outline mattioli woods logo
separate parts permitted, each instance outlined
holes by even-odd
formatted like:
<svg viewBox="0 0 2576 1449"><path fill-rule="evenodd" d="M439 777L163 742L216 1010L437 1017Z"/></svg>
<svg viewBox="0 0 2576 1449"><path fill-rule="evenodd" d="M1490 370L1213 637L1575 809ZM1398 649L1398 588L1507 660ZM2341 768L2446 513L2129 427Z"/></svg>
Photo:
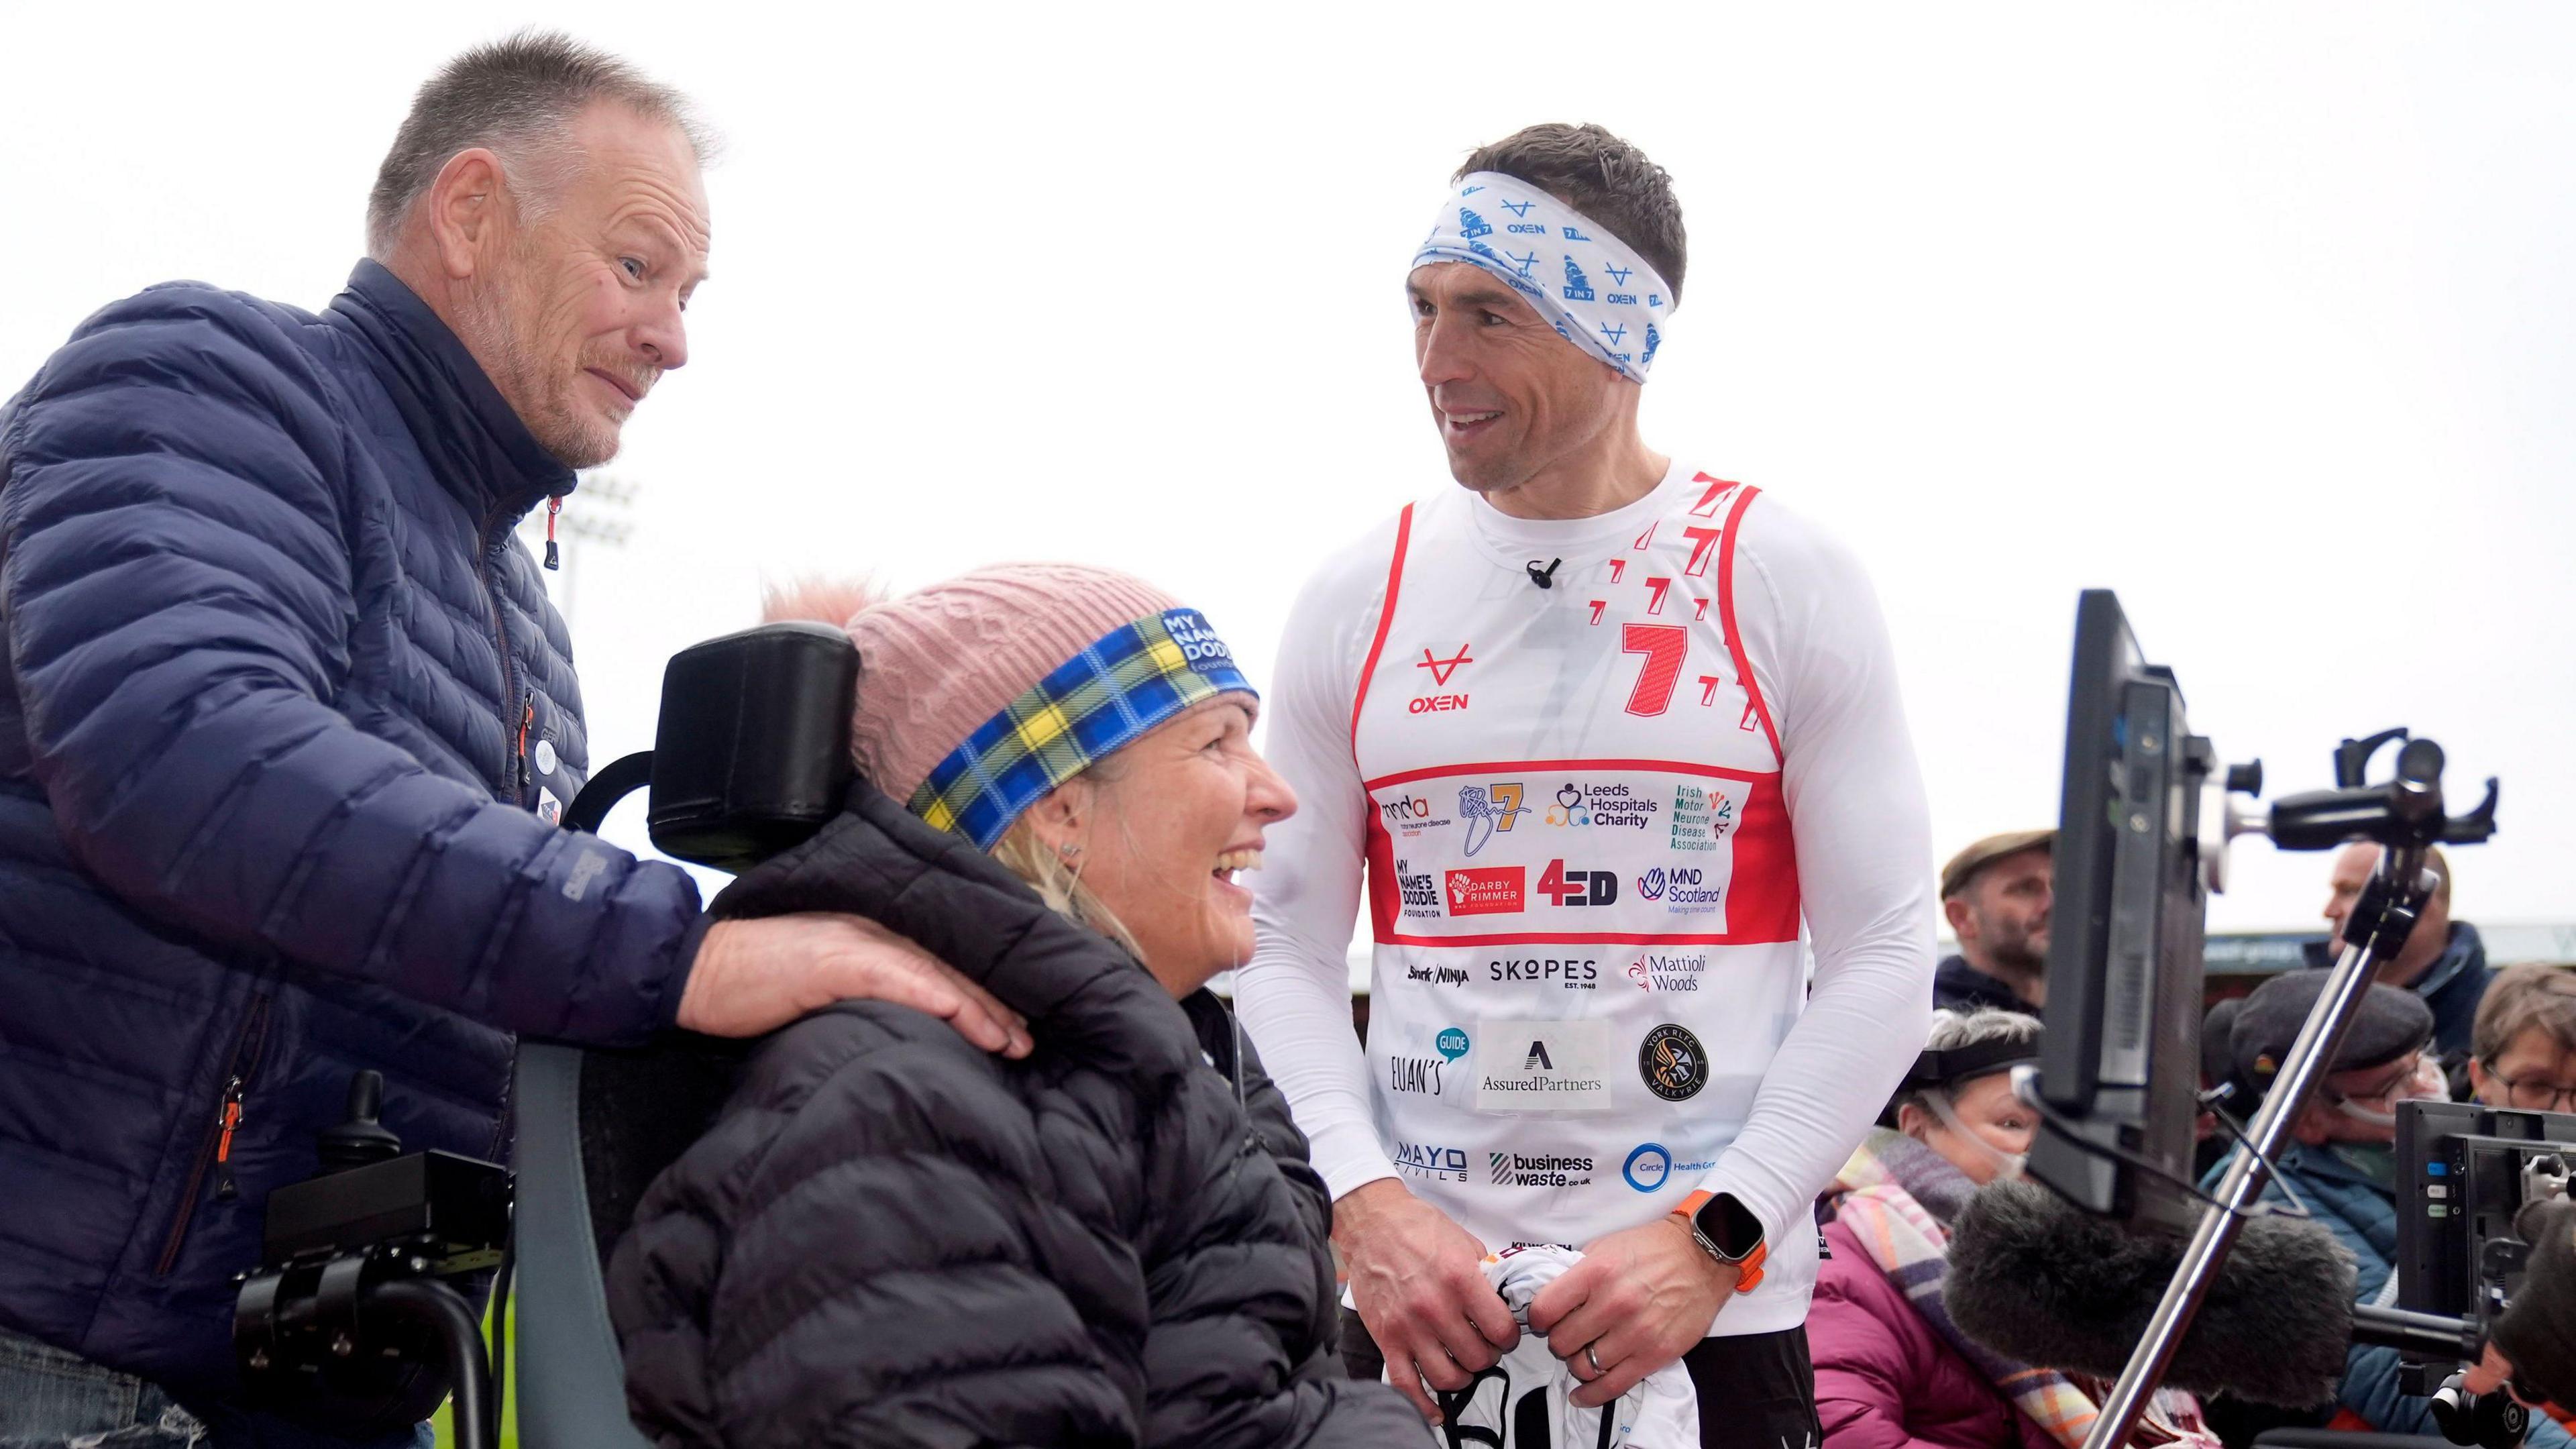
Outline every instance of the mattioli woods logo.
<svg viewBox="0 0 2576 1449"><path fill-rule="evenodd" d="M1444 658L1435 655L1431 648L1425 647L1415 667L1430 671L1435 688L1445 691L1459 668L1474 662L1469 652L1471 646L1462 642L1454 655ZM1408 711L1413 714L1459 711L1469 708L1469 695L1464 692L1440 692L1414 698L1409 702Z"/></svg>
<svg viewBox="0 0 2576 1449"><path fill-rule="evenodd" d="M1445 877L1450 916L1523 913L1526 905L1526 867L1513 866L1448 870Z"/></svg>

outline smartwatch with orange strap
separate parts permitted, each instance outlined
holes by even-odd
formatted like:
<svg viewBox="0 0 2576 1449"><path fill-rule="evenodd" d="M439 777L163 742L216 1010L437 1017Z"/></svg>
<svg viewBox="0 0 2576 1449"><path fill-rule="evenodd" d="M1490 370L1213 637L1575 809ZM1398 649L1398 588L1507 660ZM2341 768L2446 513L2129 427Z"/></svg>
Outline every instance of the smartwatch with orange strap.
<svg viewBox="0 0 2576 1449"><path fill-rule="evenodd" d="M1759 1219L1732 1194L1701 1191L1691 1193L1673 1215L1682 1218L1700 1248L1714 1260L1737 1270L1736 1293L1750 1293L1761 1283L1767 1252L1764 1229Z"/></svg>

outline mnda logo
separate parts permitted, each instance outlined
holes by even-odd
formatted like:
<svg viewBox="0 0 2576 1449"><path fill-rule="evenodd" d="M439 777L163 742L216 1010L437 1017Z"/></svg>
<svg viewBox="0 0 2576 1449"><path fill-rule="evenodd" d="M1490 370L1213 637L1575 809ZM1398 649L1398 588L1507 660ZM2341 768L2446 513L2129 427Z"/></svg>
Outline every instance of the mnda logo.
<svg viewBox="0 0 2576 1449"><path fill-rule="evenodd" d="M1380 802L1381 817L1389 824L1429 823L1432 817L1431 803L1426 797L1413 796Z"/></svg>

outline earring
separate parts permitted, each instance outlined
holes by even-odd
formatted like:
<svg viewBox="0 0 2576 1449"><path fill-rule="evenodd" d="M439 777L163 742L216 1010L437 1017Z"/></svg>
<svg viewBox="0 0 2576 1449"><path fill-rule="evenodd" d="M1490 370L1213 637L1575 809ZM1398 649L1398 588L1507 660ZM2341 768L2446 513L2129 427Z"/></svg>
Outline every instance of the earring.
<svg viewBox="0 0 2576 1449"><path fill-rule="evenodd" d="M1069 861L1079 856L1083 848L1080 844L1067 842L1059 845L1057 849L1061 858Z"/></svg>

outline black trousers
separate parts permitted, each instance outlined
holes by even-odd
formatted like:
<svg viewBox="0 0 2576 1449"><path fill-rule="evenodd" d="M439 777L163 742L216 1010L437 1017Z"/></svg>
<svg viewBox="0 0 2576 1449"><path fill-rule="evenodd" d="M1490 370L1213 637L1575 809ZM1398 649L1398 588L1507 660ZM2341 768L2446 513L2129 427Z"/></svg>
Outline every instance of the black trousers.
<svg viewBox="0 0 2576 1449"><path fill-rule="evenodd" d="M1814 1379L1806 1335L1802 1327L1770 1333L1707 1338L1682 1358L1698 1395L1702 1449L1819 1449L1823 1438L1814 1400ZM1384 1357L1355 1311L1343 1310L1342 1356L1352 1377L1372 1380L1384 1378Z"/></svg>

